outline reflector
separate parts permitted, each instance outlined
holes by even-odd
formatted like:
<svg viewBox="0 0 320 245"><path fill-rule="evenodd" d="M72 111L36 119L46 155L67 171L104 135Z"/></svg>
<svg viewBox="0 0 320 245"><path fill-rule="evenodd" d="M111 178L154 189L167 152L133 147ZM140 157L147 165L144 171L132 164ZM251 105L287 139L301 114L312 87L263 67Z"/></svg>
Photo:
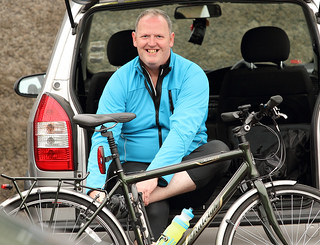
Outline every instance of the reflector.
<svg viewBox="0 0 320 245"><path fill-rule="evenodd" d="M106 174L106 170L105 161L104 149L103 146L99 146L98 149L97 153L97 157L99 169L101 174Z"/></svg>

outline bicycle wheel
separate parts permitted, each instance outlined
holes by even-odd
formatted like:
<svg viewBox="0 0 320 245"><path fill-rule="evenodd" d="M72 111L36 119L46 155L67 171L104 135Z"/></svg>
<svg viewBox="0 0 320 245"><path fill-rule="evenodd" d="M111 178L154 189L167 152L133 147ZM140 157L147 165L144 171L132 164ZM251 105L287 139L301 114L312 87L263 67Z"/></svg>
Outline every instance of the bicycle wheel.
<svg viewBox="0 0 320 245"><path fill-rule="evenodd" d="M55 203L56 192L46 192L39 188L36 193L29 195L23 207L19 209L21 202L20 198L12 202L8 203L1 209L7 214L21 219L40 228L41 230L49 232L55 235L62 235L67 239L75 242L75 244L95 244L97 243L105 245L111 244L118 245L127 244L125 236L120 224L117 224L114 217L109 216L106 212L100 211L91 224L80 237L76 239L77 232L91 216L93 214L97 207L88 200L77 193L72 194L68 193L59 193L57 201Z"/></svg>
<svg viewBox="0 0 320 245"><path fill-rule="evenodd" d="M278 186L273 188L269 188L268 191L271 195L271 200L274 212L280 226L288 244L320 244L320 192L314 188L297 184L294 186ZM265 229L269 229L269 225L264 222L261 213L261 202L257 193L240 205L233 215L231 219L227 221L228 223L222 244L272 244L270 237L266 234Z"/></svg>

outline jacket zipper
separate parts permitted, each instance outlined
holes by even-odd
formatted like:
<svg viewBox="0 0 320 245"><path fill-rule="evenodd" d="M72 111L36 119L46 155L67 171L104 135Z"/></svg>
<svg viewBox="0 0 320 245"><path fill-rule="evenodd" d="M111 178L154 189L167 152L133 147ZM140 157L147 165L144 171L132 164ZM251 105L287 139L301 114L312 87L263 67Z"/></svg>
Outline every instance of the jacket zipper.
<svg viewBox="0 0 320 245"><path fill-rule="evenodd" d="M143 68L144 74L146 79L145 80L145 86L151 97L154 103L155 109L155 119L158 130L159 148L161 147L163 142L162 137L162 132L159 120L159 112L161 97L162 86L163 78L170 72L171 68L170 67L162 68L161 66L156 86L155 88L152 82L151 77L147 70L142 66Z"/></svg>
<svg viewBox="0 0 320 245"><path fill-rule="evenodd" d="M168 90L168 95L170 106L170 110L173 115L174 109L174 107L172 98L172 94L171 90Z"/></svg>

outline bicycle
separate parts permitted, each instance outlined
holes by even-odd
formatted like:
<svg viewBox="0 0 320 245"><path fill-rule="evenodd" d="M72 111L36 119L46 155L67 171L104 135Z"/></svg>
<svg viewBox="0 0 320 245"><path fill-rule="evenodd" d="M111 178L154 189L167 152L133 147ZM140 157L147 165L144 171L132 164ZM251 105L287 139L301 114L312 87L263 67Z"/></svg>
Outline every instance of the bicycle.
<svg viewBox="0 0 320 245"><path fill-rule="evenodd" d="M242 158L243 162L222 190L213 201L196 224L191 229L177 244L193 244L228 201L241 186L245 186L244 192L227 211L222 220L216 239L216 244L280 244L314 244L319 241L320 205L320 193L317 189L299 184L291 180L282 180L272 181L271 175L261 176L257 170L250 148L245 136L253 126L266 116L277 119L281 114L276 106L282 102L281 96L274 96L265 104L261 104L259 112L249 112L250 105L240 106L238 111L221 114L224 121L240 120L243 124L232 131L240 143L238 149L216 154L211 154L195 159L182 162L178 164L150 171L135 173L128 175L123 172L112 133L111 129L114 125L108 128L102 125L106 123L124 123L133 119L135 115L131 113L122 113L102 115L85 114L73 116L75 123L84 128L94 128L101 126L99 130L108 140L112 156L104 157L103 148L98 149L98 158L100 170L105 173L105 161L112 159L116 165L118 181L111 191L106 193L106 197L100 205L97 201L98 196L94 199L73 190L61 188L62 183L73 184L76 189L84 179L69 179L49 178L49 180L58 181L58 187L34 187L37 181L43 178L34 178L1 176L12 181L18 192L16 196L2 203L1 208L6 214L27 218L31 223L40 224L43 229L48 229L54 233L67 233L79 243L84 240L88 244L100 243L105 244L128 244L133 243L118 220L106 207L118 187L122 188L129 215L130 226L134 234L134 240L140 245L151 244L154 239L150 230L141 195L134 186L137 182L221 161ZM18 187L17 180L34 180L31 189L21 192ZM277 167L281 167L281 161ZM163 235L161 239L167 238ZM270 182L265 181L270 178Z"/></svg>

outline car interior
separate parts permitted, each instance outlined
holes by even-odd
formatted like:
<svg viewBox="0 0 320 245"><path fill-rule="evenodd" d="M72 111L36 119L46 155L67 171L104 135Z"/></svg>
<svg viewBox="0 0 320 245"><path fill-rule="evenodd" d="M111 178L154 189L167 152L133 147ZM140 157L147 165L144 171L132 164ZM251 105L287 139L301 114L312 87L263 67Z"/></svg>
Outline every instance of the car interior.
<svg viewBox="0 0 320 245"><path fill-rule="evenodd" d="M200 26L206 30L199 36L204 40L193 40L199 33L190 30L190 24L197 25L194 21L202 18L177 19L177 9L184 5L176 4L165 6L143 6L161 8L171 16L176 34L173 50L177 53L192 60L201 66L207 74L210 87L210 101L208 106L209 112L207 122L209 139L219 139L228 144L230 148L235 148L237 144L232 135L232 129L236 124L222 122L220 116L221 112L236 111L239 105L251 104L251 110L258 111L261 103L266 103L271 96L279 94L284 98L283 102L279 107L282 113L287 115L288 119L281 118L278 122L286 143L287 151L286 169L275 178L295 179L305 184L314 185L313 166L310 165L312 157L310 150L312 138L311 125L313 112L319 91L318 68L318 55L313 40L315 35L308 27L309 20L302 6L290 3L285 4L273 3L246 4L217 2L221 8L221 12L212 18L206 18L205 26ZM116 69L137 56L136 48L132 44L131 34L134 28L135 18L143 9L134 9L129 3L126 7L121 8L121 13L113 6L102 6L96 9L89 10L85 19L86 23L78 49L79 60L75 74L74 90L83 113L96 113L100 96L108 80ZM265 158L270 155L270 151L277 148L277 139L264 127L255 127L248 135L248 139L255 139L252 150L257 158ZM267 120L262 122L273 128L272 122ZM279 20L276 16L286 16ZM238 162L234 162L232 166L237 166ZM126 16L125 21L121 15Z"/></svg>

